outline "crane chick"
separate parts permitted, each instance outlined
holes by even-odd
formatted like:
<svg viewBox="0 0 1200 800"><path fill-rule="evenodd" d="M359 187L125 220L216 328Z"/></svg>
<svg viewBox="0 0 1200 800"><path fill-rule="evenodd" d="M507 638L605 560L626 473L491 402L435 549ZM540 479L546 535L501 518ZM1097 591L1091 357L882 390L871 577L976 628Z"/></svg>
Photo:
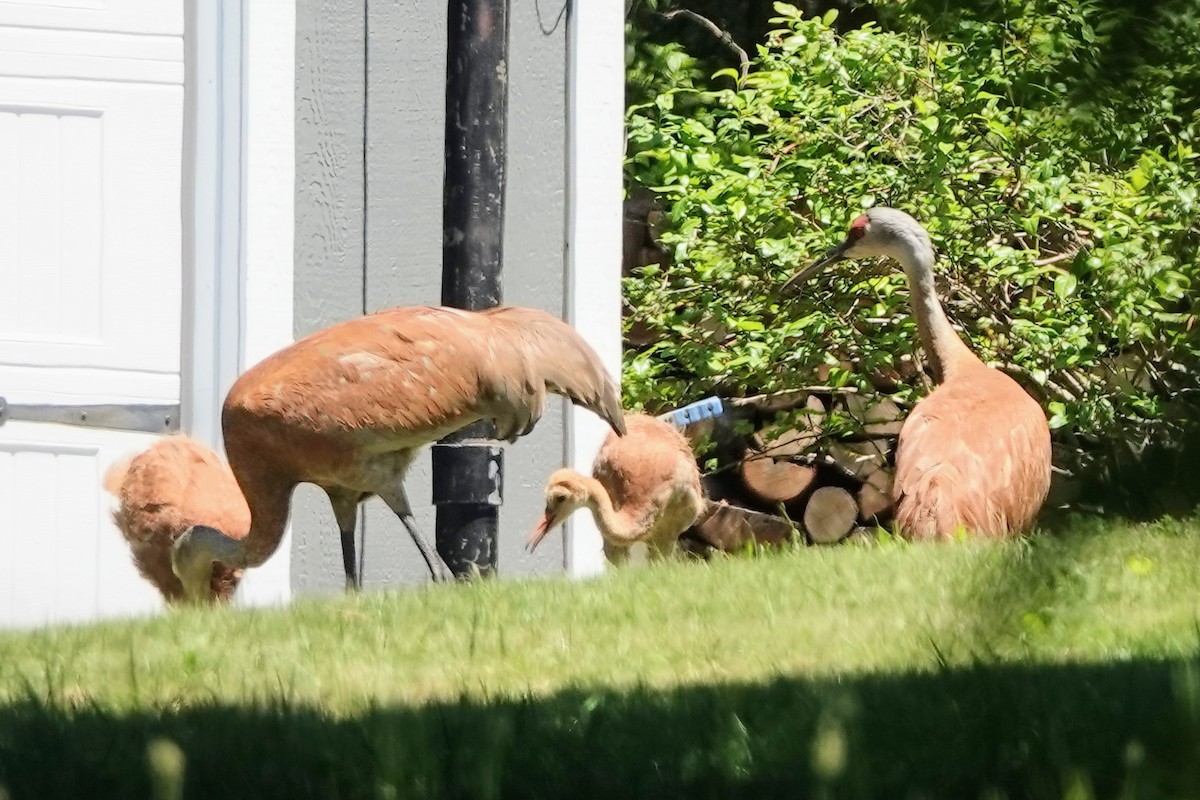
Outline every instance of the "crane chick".
<svg viewBox="0 0 1200 800"><path fill-rule="evenodd" d="M646 543L651 558L660 558L672 552L680 535L695 522L707 506L695 457L687 441L673 425L643 414L625 415L627 435L622 437L609 433L593 464L593 476L589 477L571 469L561 469L551 475L545 493L545 512L527 542L528 550L533 551L546 535L577 509L586 507L591 511L602 536L605 556L612 564L627 562L631 547L639 542Z"/></svg>
<svg viewBox="0 0 1200 800"><path fill-rule="evenodd" d="M208 448L181 434L161 439L139 454L119 460L106 471L103 487L118 500L113 515L114 522L129 545L135 566L143 577L158 589L167 603L176 603L184 599L183 585L172 570L171 555L174 542L193 525L210 525L227 532L234 539L243 539L250 529L250 512L232 473L226 464ZM208 588L216 600L231 600L241 579L242 570L217 563L210 575Z"/></svg>
<svg viewBox="0 0 1200 800"><path fill-rule="evenodd" d="M901 535L915 539L956 537L961 530L996 538L1018 534L1031 527L1047 495L1051 478L1051 442L1048 424L1041 406L1009 376L984 364L955 332L936 294L933 267L936 254L926 230L907 213L879 206L855 218L844 241L814 264L796 274L784 285L785 290L839 260L879 256L892 257L905 271L921 343L937 388L915 406L901 427L892 495L897 504L896 523Z"/></svg>

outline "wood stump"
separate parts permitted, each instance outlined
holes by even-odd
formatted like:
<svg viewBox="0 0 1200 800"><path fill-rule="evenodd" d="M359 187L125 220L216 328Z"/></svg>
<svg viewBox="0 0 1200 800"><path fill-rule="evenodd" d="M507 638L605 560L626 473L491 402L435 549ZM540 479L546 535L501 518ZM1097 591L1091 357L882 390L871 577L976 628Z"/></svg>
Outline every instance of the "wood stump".
<svg viewBox="0 0 1200 800"><path fill-rule="evenodd" d="M816 490L806 503L803 520L805 529L812 541L818 544L833 544L846 537L854 527L859 515L858 505L853 496L846 490L836 486L825 486Z"/></svg>

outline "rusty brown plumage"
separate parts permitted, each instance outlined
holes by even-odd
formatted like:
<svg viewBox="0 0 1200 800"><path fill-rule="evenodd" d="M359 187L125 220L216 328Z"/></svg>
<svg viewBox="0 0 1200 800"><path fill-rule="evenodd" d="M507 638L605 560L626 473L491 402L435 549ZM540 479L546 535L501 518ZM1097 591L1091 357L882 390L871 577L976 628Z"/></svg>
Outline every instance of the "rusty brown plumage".
<svg viewBox="0 0 1200 800"><path fill-rule="evenodd" d="M558 470L550 477L546 490L546 510L527 542L530 549L535 548L549 531L561 524L578 508L587 507L591 510L604 541L604 552L610 562L622 564L633 544L644 542L652 557L662 557L673 550L680 534L693 524L706 507L695 457L686 439L670 424L643 414L629 414L624 417L628 433L623 438L610 433L594 461L591 478L571 469Z"/></svg>
<svg viewBox="0 0 1200 800"><path fill-rule="evenodd" d="M962 529L984 536L1001 537L1025 531L1032 526L1049 489L1051 448L1048 428L1041 407L1008 376L979 363L961 365L945 382L917 404L902 428L897 454L894 498L897 504L896 520L899 529L912 539L953 537Z"/></svg>
<svg viewBox="0 0 1200 800"><path fill-rule="evenodd" d="M1051 475L1051 440L1045 415L1039 404L1008 376L985 365L955 333L937 297L933 277L934 250L925 230L908 214L891 208L874 208L854 220L845 241L811 267L797 274L789 285L840 259L887 255L900 263L906 273L921 339L937 388L915 406L902 427L897 453L893 495L897 504L896 523L901 534L912 539L951 538L963 533L1000 538L1018 534L1032 527L1048 493Z"/></svg>
<svg viewBox="0 0 1200 800"><path fill-rule="evenodd" d="M401 481L419 448L479 420L493 420L499 438L510 442L531 430L543 413L547 392L559 393L604 418L616 430L623 430L618 388L588 344L566 323L542 310L504 306L479 313L439 307L406 307L383 311L328 327L299 340L249 369L231 388L223 408L222 423L229 463L252 511L252 530L242 543L230 542L208 526L199 527L176 547L175 568L199 595L204 573L212 561L252 568L262 563L276 550L285 528L292 490L300 482L316 483L329 495L343 540L343 555L348 584L354 586L352 541L357 503L376 494L402 519L433 571L440 562L416 531Z"/></svg>
<svg viewBox="0 0 1200 800"><path fill-rule="evenodd" d="M174 541L193 525L209 525L227 532L234 539L244 539L250 527L250 513L231 471L210 449L181 434L161 439L139 454L121 459L109 467L104 478L104 488L118 500L113 513L114 522L129 545L134 563L142 576L157 588L167 602L174 603L184 599L183 587L171 567L171 552ZM225 601L232 599L242 571L217 564L212 571L209 588L216 600Z"/></svg>

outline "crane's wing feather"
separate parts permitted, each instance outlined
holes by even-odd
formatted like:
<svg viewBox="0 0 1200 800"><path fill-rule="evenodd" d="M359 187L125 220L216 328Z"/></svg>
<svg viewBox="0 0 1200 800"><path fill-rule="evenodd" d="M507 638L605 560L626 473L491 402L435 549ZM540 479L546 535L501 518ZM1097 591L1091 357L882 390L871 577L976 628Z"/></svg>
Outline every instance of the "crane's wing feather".
<svg viewBox="0 0 1200 800"><path fill-rule="evenodd" d="M1050 471L1050 441L1045 416L1038 404L1006 376L991 370L987 380L945 384L918 404L904 424L899 440L893 493L897 503L897 523L912 538L951 537L961 528L984 534L1001 536L1022 530L1032 523L1047 494Z"/></svg>
<svg viewBox="0 0 1200 800"><path fill-rule="evenodd" d="M531 429L541 416L547 389L561 393L604 416L616 430L622 428L618 389L592 350L570 326L545 312L508 307L478 313L449 308L403 307L349 320L309 335L254 366L237 381L226 401L226 414L268 419L285 427L325 434L363 430L394 433L393 445L401 440L414 446L437 439L476 420L488 417L496 422L498 438L512 440Z"/></svg>
<svg viewBox="0 0 1200 800"><path fill-rule="evenodd" d="M238 411L279 421L290 427L326 433L364 429L404 432L434 432L455 428L479 418L480 374L490 354L490 339L480 331L476 315L449 309L415 307L396 309L354 319L326 328L298 341L249 369L237 382L226 400L226 413Z"/></svg>

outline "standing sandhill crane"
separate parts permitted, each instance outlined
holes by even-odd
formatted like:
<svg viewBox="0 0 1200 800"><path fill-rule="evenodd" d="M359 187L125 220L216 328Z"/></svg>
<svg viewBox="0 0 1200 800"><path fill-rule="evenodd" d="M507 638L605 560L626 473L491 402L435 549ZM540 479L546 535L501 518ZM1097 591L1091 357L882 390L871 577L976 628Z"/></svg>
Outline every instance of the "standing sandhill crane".
<svg viewBox="0 0 1200 800"><path fill-rule="evenodd" d="M653 558L665 556L673 550L680 534L693 524L707 506L701 487L698 467L688 442L676 428L666 422L641 414L632 414L624 417L628 435L621 437L609 433L593 464L593 478L570 469L561 469L551 475L546 491L545 512L528 541L528 549L533 550L548 533L580 507L590 508L602 535L605 557L614 564L626 562L631 546L645 541Z"/></svg>
<svg viewBox="0 0 1200 800"><path fill-rule="evenodd" d="M143 577L156 587L169 604L184 599L184 588L171 567L172 544L191 526L200 524L212 526L226 532L234 539L244 539L250 528L250 512L231 471L210 449L182 435L161 439L139 454L116 461L105 473L104 486L119 502L113 513L114 522L130 546L135 565ZM214 564L207 587L218 601L229 601L236 590L242 571L222 564Z"/></svg>
<svg viewBox="0 0 1200 800"><path fill-rule="evenodd" d="M936 295L933 269L935 253L926 230L908 214L888 207L872 208L852 222L845 240L821 259L785 283L784 290L841 259L888 256L900 263L906 274L921 341L937 388L915 406L900 431L892 498L897 502L896 522L901 534L914 539L954 537L961 529L996 538L1017 534L1031 527L1048 493L1051 475L1051 440L1046 418L1039 404L1008 376L985 365L955 333Z"/></svg>
<svg viewBox="0 0 1200 800"><path fill-rule="evenodd" d="M560 394L603 417L618 433L624 433L618 389L591 348L570 325L547 313L529 308L499 307L480 312L437 307L404 307L342 322L311 334L260 362L236 380L224 403L222 421L226 454L252 514L250 533L239 542L212 526L198 525L177 540L172 563L189 599L206 599L213 562L236 568L258 567L276 550L286 526L293 489L301 482L315 483L328 494L342 536L344 567L348 585L355 586L353 539L357 504L377 494L402 521L435 577L440 577L440 559L416 530L403 485L403 476L421 447L482 419L493 421L497 439L512 441L531 431L543 412L547 391Z"/></svg>

